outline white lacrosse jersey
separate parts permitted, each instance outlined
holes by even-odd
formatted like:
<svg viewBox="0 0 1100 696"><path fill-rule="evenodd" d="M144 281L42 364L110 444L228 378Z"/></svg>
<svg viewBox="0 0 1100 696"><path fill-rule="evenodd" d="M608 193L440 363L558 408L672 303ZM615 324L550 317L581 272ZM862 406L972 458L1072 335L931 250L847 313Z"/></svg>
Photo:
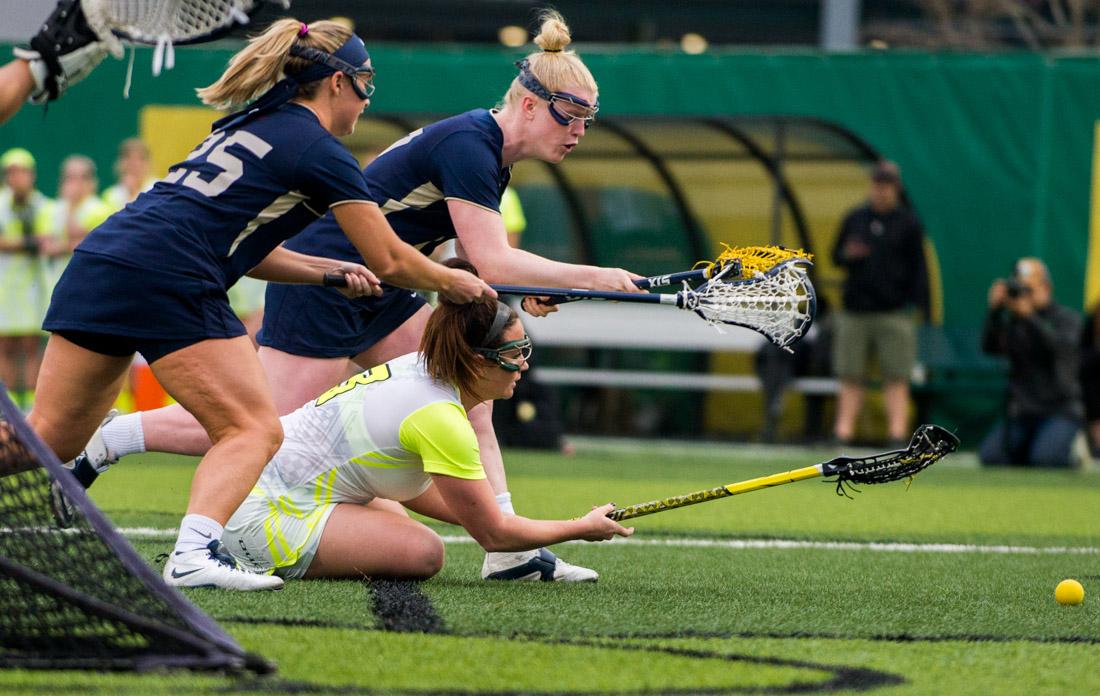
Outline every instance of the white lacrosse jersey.
<svg viewBox="0 0 1100 696"><path fill-rule="evenodd" d="M454 386L441 384L428 375L417 353L411 353L353 376L281 420L285 434L284 443L261 476L253 493L314 506L338 502L366 503L375 497L404 501L422 494L431 483L430 474L441 474L466 479L485 479L474 432Z"/></svg>

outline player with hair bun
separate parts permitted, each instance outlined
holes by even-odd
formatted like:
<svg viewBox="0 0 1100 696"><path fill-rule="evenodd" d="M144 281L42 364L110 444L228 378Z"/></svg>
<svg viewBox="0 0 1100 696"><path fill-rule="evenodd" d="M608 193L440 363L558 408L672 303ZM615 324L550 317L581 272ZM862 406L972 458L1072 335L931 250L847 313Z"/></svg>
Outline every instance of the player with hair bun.
<svg viewBox="0 0 1100 696"><path fill-rule="evenodd" d="M595 507L581 519L552 521L503 514L498 508L478 455L478 443L467 414L483 401L510 397L527 366L532 344L512 307L490 298L462 305L444 299L428 319L418 351L400 356L351 377L281 419L287 437L248 498L226 524L225 548L250 570L282 577L432 577L444 566L444 544L433 530L411 519L400 506L381 504L396 499L416 512L463 527L488 551L523 551L573 539L596 541L634 533L606 517L614 506Z"/></svg>
<svg viewBox="0 0 1100 696"><path fill-rule="evenodd" d="M541 48L518 63L519 72L496 110L477 109L425 126L394 143L363 170L373 197L400 238L427 254L443 243L457 237L459 254L480 268L486 281L618 291L639 291L632 281L640 276L618 269L558 262L509 246L499 206L514 163L528 158L557 164L577 146L598 111L598 86L586 65L568 46L571 34L559 13L546 12L536 42ZM418 295L386 285L382 297L348 300L330 289L270 284L267 292L263 327L258 336L260 358L274 390L277 409L285 414L347 376L349 358L360 370L416 350L431 310ZM78 470L85 485L120 456L145 450L199 455L210 445L204 432L182 408L172 407L116 418L91 440ZM546 550L519 554L487 554L482 570L483 578L551 578L560 581L590 581L598 578L596 571L567 564ZM469 417L477 434L482 462L502 512L514 513L502 459L493 429L490 402L473 409ZM341 234L337 219L329 215L286 244L286 249L361 263L357 249ZM524 305L532 314L543 315L552 309L527 300Z"/></svg>
<svg viewBox="0 0 1100 696"><path fill-rule="evenodd" d="M207 105L250 105L215 122L212 134L152 188L94 230L81 242L57 285L43 326L51 334L39 376L37 399L28 422L63 461L77 457L116 398L135 352L142 353L165 390L193 415L213 444L198 466L177 543L165 569L165 579L172 585L221 587L246 590L279 588L280 579L241 571L219 549L222 526L248 494L267 461L278 450L283 435L268 383L250 340L230 307L226 292L244 273L273 282L321 285L326 273L337 270L346 276L348 297L381 294L378 278L406 287L433 288L457 303L495 294L485 283L467 273L433 263L396 237L374 201L354 158L335 137L351 133L372 92L373 69L363 40L338 23L278 20L233 57L221 79L199 92ZM283 249L280 244L330 209L337 225L371 266Z"/></svg>
<svg viewBox="0 0 1100 696"><path fill-rule="evenodd" d="M619 269L558 262L509 246L499 206L514 163L527 159L559 163L578 145L598 111L598 86L582 59L567 47L571 40L568 27L558 12L545 12L535 42L541 48L516 64L519 70L497 110L477 109L423 127L394 143L363 170L373 197L400 238L428 254L445 241L457 238L458 253L478 267L486 281L618 291L639 291L632 281L640 276ZM416 350L431 310L417 295L387 285L381 298L346 299L329 288L269 285L258 354L274 390L278 412L287 413L349 375L348 358L361 370ZM146 450L198 455L210 447L207 437L187 412L177 406L120 417L95 434L76 469L85 486L118 457ZM483 578L596 581L597 572L566 563L544 549L536 552L487 554L482 570ZM488 401L470 412L484 468L504 514L514 513ZM340 232L335 216L329 215L286 244L287 249L360 263L359 253ZM542 315L553 309L528 300L523 304L531 314Z"/></svg>

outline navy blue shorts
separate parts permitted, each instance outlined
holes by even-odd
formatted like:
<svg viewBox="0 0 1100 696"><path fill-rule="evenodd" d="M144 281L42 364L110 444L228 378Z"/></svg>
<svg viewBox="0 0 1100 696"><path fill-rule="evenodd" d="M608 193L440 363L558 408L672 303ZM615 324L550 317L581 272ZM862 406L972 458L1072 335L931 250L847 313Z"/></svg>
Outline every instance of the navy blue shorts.
<svg viewBox="0 0 1100 696"><path fill-rule="evenodd" d="M323 358L353 357L366 350L394 331L426 304L423 298L409 290L386 286L383 296L348 299L334 289L316 286L269 283L266 295L263 324L257 338L257 343L294 355Z"/></svg>
<svg viewBox="0 0 1100 696"><path fill-rule="evenodd" d="M174 351L210 338L233 338L247 333L231 309L225 289L216 281L167 271L139 268L111 258L77 250L55 288L43 325L46 331L55 332L88 349L104 354L121 356L139 352L150 363Z"/></svg>

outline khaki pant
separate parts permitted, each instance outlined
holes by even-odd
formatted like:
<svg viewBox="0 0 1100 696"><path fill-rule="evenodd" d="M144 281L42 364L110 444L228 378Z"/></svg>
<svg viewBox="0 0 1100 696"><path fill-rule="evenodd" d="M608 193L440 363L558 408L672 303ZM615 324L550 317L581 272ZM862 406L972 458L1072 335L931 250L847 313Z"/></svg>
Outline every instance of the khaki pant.
<svg viewBox="0 0 1100 696"><path fill-rule="evenodd" d="M916 358L916 324L913 311L908 309L889 312L865 312L858 313L842 310L836 315L833 351L833 366L835 375L842 380L862 382L869 378L871 362L877 361L879 374L884 381L908 381Z"/></svg>

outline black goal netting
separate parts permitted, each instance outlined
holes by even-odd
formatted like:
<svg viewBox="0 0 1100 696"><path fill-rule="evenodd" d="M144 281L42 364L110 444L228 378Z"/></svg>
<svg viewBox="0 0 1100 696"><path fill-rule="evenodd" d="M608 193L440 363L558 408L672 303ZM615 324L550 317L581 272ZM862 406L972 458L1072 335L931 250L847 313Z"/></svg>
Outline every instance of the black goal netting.
<svg viewBox="0 0 1100 696"><path fill-rule="evenodd" d="M160 667L268 671L274 668L262 658L247 653L209 617L161 579L89 499L83 489L29 427L0 384L0 667L75 669L143 669ZM50 485L57 479L76 510L71 527L60 529L50 506Z"/></svg>

